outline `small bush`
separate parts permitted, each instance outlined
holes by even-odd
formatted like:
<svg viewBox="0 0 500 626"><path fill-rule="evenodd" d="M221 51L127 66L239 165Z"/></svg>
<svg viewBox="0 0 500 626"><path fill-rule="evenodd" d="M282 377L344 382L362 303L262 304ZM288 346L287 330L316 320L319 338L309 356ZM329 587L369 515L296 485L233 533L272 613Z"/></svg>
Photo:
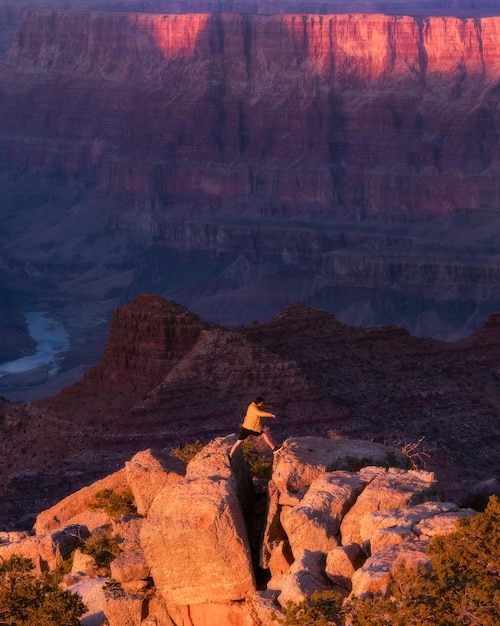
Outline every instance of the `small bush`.
<svg viewBox="0 0 500 626"><path fill-rule="evenodd" d="M44 574L36 578L32 572L34 568L31 560L14 555L0 563L0 626L75 626L79 626L81 617L87 610L79 596L68 591L60 589L52 574Z"/></svg>
<svg viewBox="0 0 500 626"><path fill-rule="evenodd" d="M110 527L105 527L95 530L85 542L83 547L82 552L93 557L98 568L106 574L109 574L109 567L111 562L122 552L117 538L113 536L112 531Z"/></svg>
<svg viewBox="0 0 500 626"><path fill-rule="evenodd" d="M170 449L170 455L174 457L178 458L183 461L187 464L204 448L204 444L201 441L197 440L192 443L187 443L182 447L178 447Z"/></svg>
<svg viewBox="0 0 500 626"><path fill-rule="evenodd" d="M247 439L243 442L242 446L244 458L249 468L250 473L252 477L267 479L270 479L272 475L272 461L270 460L263 454Z"/></svg>
<svg viewBox="0 0 500 626"><path fill-rule="evenodd" d="M124 515L136 515L137 512L133 495L131 489L128 488L121 492L116 492L110 489L102 490L96 493L95 502L90 505L90 509L101 509L114 519L119 519Z"/></svg>
<svg viewBox="0 0 500 626"><path fill-rule="evenodd" d="M395 449L402 453L409 461L411 469L417 470L420 469L427 469L428 461L431 455L427 449L423 444L425 437L421 437L417 442L403 442L401 441L396 444Z"/></svg>
<svg viewBox="0 0 500 626"><path fill-rule="evenodd" d="M340 596L332 591L315 591L310 597L299 603L288 603L285 609L285 617L277 620L285 626L339 626L343 623L341 613L342 601Z"/></svg>

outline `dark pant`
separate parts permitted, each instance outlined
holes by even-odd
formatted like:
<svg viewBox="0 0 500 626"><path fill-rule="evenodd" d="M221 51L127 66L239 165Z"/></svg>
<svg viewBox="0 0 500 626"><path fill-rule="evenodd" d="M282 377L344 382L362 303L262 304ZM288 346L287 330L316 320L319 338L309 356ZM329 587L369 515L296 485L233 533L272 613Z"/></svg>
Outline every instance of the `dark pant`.
<svg viewBox="0 0 500 626"><path fill-rule="evenodd" d="M238 438L240 440L244 440L250 436L252 435L257 437L261 435L263 433L255 431L242 427Z"/></svg>

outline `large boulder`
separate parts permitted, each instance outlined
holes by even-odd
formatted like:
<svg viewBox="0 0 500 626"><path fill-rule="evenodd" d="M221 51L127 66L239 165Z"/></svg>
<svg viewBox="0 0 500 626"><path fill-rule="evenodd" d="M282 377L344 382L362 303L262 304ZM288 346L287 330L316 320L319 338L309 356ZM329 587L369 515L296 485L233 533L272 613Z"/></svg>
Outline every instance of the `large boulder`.
<svg viewBox="0 0 500 626"><path fill-rule="evenodd" d="M129 461L125 463L126 478L134 496L138 514L145 515L157 493L166 485L178 482L184 477L185 469L183 462L162 451L148 449L138 453Z"/></svg>
<svg viewBox="0 0 500 626"><path fill-rule="evenodd" d="M120 584L113 582L104 587L103 593L104 599L104 610L109 626L141 626L143 620L147 615L147 602L143 594L128 593L124 591Z"/></svg>
<svg viewBox="0 0 500 626"><path fill-rule="evenodd" d="M186 480L163 489L154 500L141 531L141 542L157 588L161 591L168 604L189 605L202 603L239 601L254 593L255 585L246 530L240 506L236 496L236 485L230 480L199 479L192 481Z"/></svg>
<svg viewBox="0 0 500 626"><path fill-rule="evenodd" d="M363 566L366 560L366 554L358 543L352 543L345 546L340 546L329 552L326 557L325 573L332 583L341 587L351 590L352 585L351 580L356 570Z"/></svg>
<svg viewBox="0 0 500 626"><path fill-rule="evenodd" d="M446 513L459 511L459 507L455 504L447 502L432 502L430 501L412 506L377 510L368 513L361 518L359 527L360 539L363 544L370 542L376 533L388 529L399 529L398 532L406 530L405 537L417 539L418 535L415 532L415 528L422 520ZM375 551L372 545L371 552Z"/></svg>
<svg viewBox="0 0 500 626"><path fill-rule="evenodd" d="M300 437L287 439L280 451L275 457L273 475L273 480L279 490L296 492L303 487L309 487L313 480L324 473L339 470L355 472L367 466L408 468L408 459L393 449L382 444L369 441L345 439L327 439L319 437Z"/></svg>
<svg viewBox="0 0 500 626"><path fill-rule="evenodd" d="M89 508L96 500L96 494L103 490L124 491L128 486L125 469L124 468L68 496L52 507L43 511L37 516L34 527L35 534L40 535L50 531L74 524L84 525L91 531L112 521L109 515L99 510L94 511Z"/></svg>
<svg viewBox="0 0 500 626"><path fill-rule="evenodd" d="M141 531L141 543L157 589L161 592L168 606L175 605L183 606L209 603L226 604L250 598L255 592L255 583L246 528L238 495L241 491L226 454L234 437L218 438L199 453L188 465L185 478L181 481L164 487L158 494L151 505Z"/></svg>
<svg viewBox="0 0 500 626"><path fill-rule="evenodd" d="M344 471L327 472L313 480L305 496L296 507L283 507L281 515L281 522L288 538L293 554L297 555L303 550L328 552L340 544L340 525L344 516L354 503L365 485L358 474Z"/></svg>
<svg viewBox="0 0 500 626"><path fill-rule="evenodd" d="M299 554L290 569L289 573L284 580L281 592L278 597L279 604L284 607L289 603L300 603L316 591L324 591L332 589L326 582L324 575L325 563L326 558L324 553L319 551L313 552L305 550Z"/></svg>
<svg viewBox="0 0 500 626"><path fill-rule="evenodd" d="M393 545L379 551L366 560L363 566L355 571L352 577L352 596L369 597L378 594L386 594L389 583L393 577L397 577L399 569L410 569L414 571L424 568L430 571L432 563L426 553L428 542L416 542L414 543L404 543L400 545Z"/></svg>
<svg viewBox="0 0 500 626"><path fill-rule="evenodd" d="M431 500L439 500L441 495L441 489L438 482L433 474L429 472L412 470L407 471L395 468L390 469L376 476L364 489L353 506L346 514L341 525L342 544L346 544L351 542L362 543L361 530L361 524L364 516L374 511L401 507L425 502Z"/></svg>

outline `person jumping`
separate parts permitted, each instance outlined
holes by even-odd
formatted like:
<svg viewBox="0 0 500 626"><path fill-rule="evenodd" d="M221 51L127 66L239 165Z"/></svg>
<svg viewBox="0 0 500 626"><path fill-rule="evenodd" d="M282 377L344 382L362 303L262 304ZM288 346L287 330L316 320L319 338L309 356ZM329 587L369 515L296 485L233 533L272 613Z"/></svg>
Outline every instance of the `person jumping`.
<svg viewBox="0 0 500 626"><path fill-rule="evenodd" d="M275 452L280 449L280 446L275 446L267 433L262 430L261 418L276 418L275 414L264 410L264 398L258 395L253 402L248 406L238 439L233 445L228 455L230 460L234 453L241 444L251 435L257 437L262 436L267 445Z"/></svg>

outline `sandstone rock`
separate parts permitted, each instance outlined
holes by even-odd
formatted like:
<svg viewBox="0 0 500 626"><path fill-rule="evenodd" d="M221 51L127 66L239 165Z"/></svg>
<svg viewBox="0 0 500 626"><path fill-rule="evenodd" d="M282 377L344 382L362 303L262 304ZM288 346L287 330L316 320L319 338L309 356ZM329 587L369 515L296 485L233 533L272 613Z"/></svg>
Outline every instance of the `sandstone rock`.
<svg viewBox="0 0 500 626"><path fill-rule="evenodd" d="M214 602L219 603L239 601L254 594L255 587L248 541L243 517L236 493L235 480L227 477L228 470L221 466L226 476L213 476L209 479L185 480L166 487L158 494L150 508L147 519L141 530L141 543L155 583L169 605L190 605Z"/></svg>
<svg viewBox="0 0 500 626"><path fill-rule="evenodd" d="M143 595L126 593L120 585L116 583L111 583L104 587L104 612L110 626L141 626L142 620L147 614L147 604Z"/></svg>
<svg viewBox="0 0 500 626"><path fill-rule="evenodd" d="M12 531L8 532L3 530L0 534L0 543L8 543L17 542L22 540L30 536L30 532L26 531Z"/></svg>
<svg viewBox="0 0 500 626"><path fill-rule="evenodd" d="M104 595L103 588L109 579L102 577L95 578L87 578L76 583L68 588L69 591L80 596L88 611L82 616L81 621L82 626L103 626L106 622L106 617L103 610L104 602Z"/></svg>
<svg viewBox="0 0 500 626"><path fill-rule="evenodd" d="M269 567L270 558L275 549L286 539L286 534L282 526L280 516L280 509L279 505L280 493L274 482L271 479L268 484L268 503L266 521L260 556L260 563L261 567L265 568Z"/></svg>
<svg viewBox="0 0 500 626"><path fill-rule="evenodd" d="M154 498L164 485L180 481L186 471L181 461L161 451L148 449L138 453L129 461L125 463L125 469L127 481L131 488L137 509L138 514L142 515L146 514Z"/></svg>
<svg viewBox="0 0 500 626"><path fill-rule="evenodd" d="M336 585L351 590L352 585L351 580L355 571L361 567L365 563L367 556L358 543L352 543L332 549L326 556L326 561L325 572L329 579Z"/></svg>
<svg viewBox="0 0 500 626"><path fill-rule="evenodd" d="M474 484L468 491L460 502L460 506L464 508L472 508L478 511L484 511L488 503L491 496L495 495L500 498L500 480L493 478L489 478Z"/></svg>
<svg viewBox="0 0 500 626"><path fill-rule="evenodd" d="M78 526L69 526L61 530L43 535L31 536L16 542L5 544L0 544L0 558L5 559L15 554L32 560L35 573L39 574L48 571L52 571L65 560L68 559L74 549L80 546L89 535L86 527Z"/></svg>
<svg viewBox="0 0 500 626"><path fill-rule="evenodd" d="M326 583L324 578L325 554L321 552L312 552L305 550L298 555L283 583L282 589L278 597L279 604L284 608L288 602L298 603L304 600L315 591L325 591L331 588Z"/></svg>
<svg viewBox="0 0 500 626"><path fill-rule="evenodd" d="M394 527L392 528L376 530L371 537L369 545L366 549L369 549L370 554L374 554L380 550L391 546L414 541L418 538L412 531L411 529L407 528Z"/></svg>
<svg viewBox="0 0 500 626"><path fill-rule="evenodd" d="M207 604L196 604L188 607L182 606L174 607L169 605L169 611L175 624L185 624L191 626L261 626L255 616L255 607L248 601L243 602L234 602L227 604L220 604L216 602ZM163 624L158 624L158 626L163 626Z"/></svg>
<svg viewBox="0 0 500 626"><path fill-rule="evenodd" d="M369 542L376 531L383 529L390 529L396 527L400 529L405 529L416 536L413 530L416 525L423 520L441 514L459 510L458 506L452 503L446 502L424 502L424 503L406 507L390 509L375 510L363 516L360 522L360 538L363 543Z"/></svg>
<svg viewBox="0 0 500 626"><path fill-rule="evenodd" d="M385 594L390 581L402 567L416 570L422 567L431 568L429 557L424 553L428 542L418 542L409 544L393 545L379 551L370 557L361 568L355 571L352 577L352 595L360 597L371 596L378 594Z"/></svg>
<svg viewBox="0 0 500 626"><path fill-rule="evenodd" d="M113 318L110 329L110 340L104 353L102 363L89 371L85 376L86 383L105 390L122 389L126 385L129 392L148 392L161 382L170 369L195 343L204 325L200 318L181 305L167 301L155 294L141 294L130 303L117 309Z"/></svg>
<svg viewBox="0 0 500 626"><path fill-rule="evenodd" d="M144 580L148 578L150 574L149 566L141 549L128 552L124 552L111 562L110 566L112 579L122 584L138 580Z"/></svg>
<svg viewBox="0 0 500 626"><path fill-rule="evenodd" d="M131 551L140 549L140 530L144 521L143 518L123 516L120 521L113 521L112 526L113 534L119 541L121 550L126 551Z"/></svg>
<svg viewBox="0 0 500 626"><path fill-rule="evenodd" d="M238 458L233 458L230 464L228 460L227 455L236 438L233 434L225 437L218 437L211 441L201 449L187 465L185 477L187 482L199 479L213 478L217 480L223 479L228 480L234 476L239 474L239 467L233 468L234 462L238 467Z"/></svg>
<svg viewBox="0 0 500 626"><path fill-rule="evenodd" d="M148 616L143 621L142 626L176 626L169 613L164 599L157 590L149 600L148 607Z"/></svg>
<svg viewBox="0 0 500 626"><path fill-rule="evenodd" d="M287 491L296 492L303 487L309 487L313 480L323 473L344 470L352 472L358 471L365 466L396 467L408 467L408 462L406 458L392 449L378 443L360 440L340 439L333 440L315 437L288 438L275 462L273 470L273 480L280 491Z"/></svg>
<svg viewBox="0 0 500 626"><path fill-rule="evenodd" d="M360 527L363 517L370 512L421 503L430 500L435 500L439 498L441 492L440 487L433 474L429 472L412 470L406 471L392 467L385 473L375 477L366 487L359 497L354 505L346 514L341 525L342 544L354 542L361 543Z"/></svg>
<svg viewBox="0 0 500 626"><path fill-rule="evenodd" d="M110 516L100 511L90 511L89 506L95 502L95 497L98 492L107 489L122 491L128 487L125 470L122 469L68 496L52 507L42 512L37 516L34 528L36 535L43 534L51 530L67 526L77 519L88 527L90 531L111 521Z"/></svg>
<svg viewBox="0 0 500 626"><path fill-rule="evenodd" d="M343 518L363 489L364 484L356 473L338 471L325 473L313 480L306 494L298 506L282 511L281 522L289 540L293 554L297 556L302 550L328 552L340 544L340 525Z"/></svg>
<svg viewBox="0 0 500 626"><path fill-rule="evenodd" d="M446 535L457 530L457 521L478 514L478 512L472 509L463 509L458 511L437 515L423 520L416 525L414 531L421 541L432 538L436 536Z"/></svg>
<svg viewBox="0 0 500 626"><path fill-rule="evenodd" d="M221 480L230 480L231 490L235 485L237 498L242 510L244 518L249 514L253 504L254 489L247 465L244 459L241 447L237 450L230 463L227 456L236 438L235 434L222 437L217 437L204 446L186 466L186 481L193 481L198 479Z"/></svg>
<svg viewBox="0 0 500 626"><path fill-rule="evenodd" d="M90 555L82 553L81 549L75 549L73 556L73 562L71 572L72 575L85 575L94 576L97 572L97 567L96 562L94 557Z"/></svg>
<svg viewBox="0 0 500 626"><path fill-rule="evenodd" d="M277 601L279 592L270 589L263 591L257 591L253 599L252 603L258 619L262 625L269 625L277 623L278 620L283 618L283 613Z"/></svg>
<svg viewBox="0 0 500 626"><path fill-rule="evenodd" d="M294 559L289 545L287 541L280 541L274 548L268 561L268 567L271 574L271 578L267 584L267 589L276 590L281 589L283 578L288 574Z"/></svg>

